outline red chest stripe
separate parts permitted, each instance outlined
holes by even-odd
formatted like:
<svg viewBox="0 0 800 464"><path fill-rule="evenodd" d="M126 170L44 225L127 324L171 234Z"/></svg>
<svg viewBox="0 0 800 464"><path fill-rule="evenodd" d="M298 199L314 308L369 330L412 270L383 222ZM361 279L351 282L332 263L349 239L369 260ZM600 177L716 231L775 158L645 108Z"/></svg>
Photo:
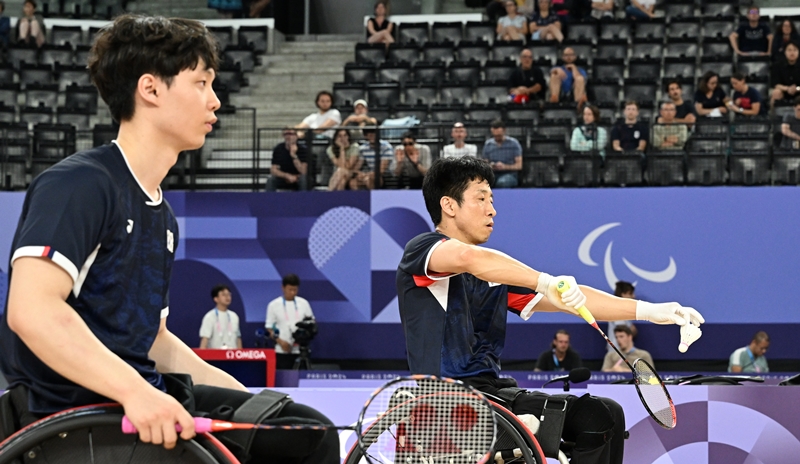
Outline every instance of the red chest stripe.
<svg viewBox="0 0 800 464"><path fill-rule="evenodd" d="M536 297L537 293L524 294L520 294L508 293L508 307L521 311Z"/></svg>

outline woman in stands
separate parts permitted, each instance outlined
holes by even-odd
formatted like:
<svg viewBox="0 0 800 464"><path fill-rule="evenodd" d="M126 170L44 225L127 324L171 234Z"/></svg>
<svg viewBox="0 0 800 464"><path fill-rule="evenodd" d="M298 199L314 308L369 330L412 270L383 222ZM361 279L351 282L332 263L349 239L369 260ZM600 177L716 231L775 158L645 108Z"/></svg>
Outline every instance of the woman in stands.
<svg viewBox="0 0 800 464"><path fill-rule="evenodd" d="M17 35L19 43L26 44L35 44L39 48L45 43L45 26L41 15L36 12L36 3L32 0L26 0L23 5L23 15L18 21L17 27L18 35Z"/></svg>
<svg viewBox="0 0 800 464"><path fill-rule="evenodd" d="M583 125L574 128L570 142L570 149L575 152L595 152L605 159L605 148L608 138L606 129L598 126L600 114L598 106L592 105L585 105L583 111Z"/></svg>
<svg viewBox="0 0 800 464"><path fill-rule="evenodd" d="M336 169L330 178L328 188L331 191L345 189L349 180L352 179L355 173L359 172L363 160L360 156L360 152L358 144L352 143L350 131L343 129L338 129L331 143L327 149L326 153Z"/></svg>
<svg viewBox="0 0 800 464"><path fill-rule="evenodd" d="M728 111L724 102L726 96L723 90L719 86L719 75L713 71L707 71L700 79L698 83L698 89L695 94L695 105L696 111L699 116L714 117L720 117Z"/></svg>
<svg viewBox="0 0 800 464"><path fill-rule="evenodd" d="M394 24L388 20L388 5L382 0L375 3L374 9L375 17L368 20L367 29L367 35L368 43L383 43L387 45L394 43Z"/></svg>
<svg viewBox="0 0 800 464"><path fill-rule="evenodd" d="M511 41L524 40L528 32L528 26L526 18L517 12L517 3L513 0L506 0L504 4L506 11L506 16L501 17L497 23L496 31L498 40Z"/></svg>
<svg viewBox="0 0 800 464"><path fill-rule="evenodd" d="M800 41L800 36L793 22L789 19L785 19L777 26L773 37L771 58L773 62L777 61L784 57L786 45L792 41L796 42Z"/></svg>

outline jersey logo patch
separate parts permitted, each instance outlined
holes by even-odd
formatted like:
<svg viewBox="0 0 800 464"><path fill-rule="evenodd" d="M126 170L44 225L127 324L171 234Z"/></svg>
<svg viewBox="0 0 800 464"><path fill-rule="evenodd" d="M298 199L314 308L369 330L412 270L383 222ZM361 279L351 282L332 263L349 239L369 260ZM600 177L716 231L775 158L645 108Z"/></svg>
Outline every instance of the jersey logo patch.
<svg viewBox="0 0 800 464"><path fill-rule="evenodd" d="M169 230L167 230L167 247L168 251L172 253L174 249L174 237L173 233Z"/></svg>
<svg viewBox="0 0 800 464"><path fill-rule="evenodd" d="M132 219L128 219L127 221L127 225L126 230L128 234L132 233L134 222Z"/></svg>

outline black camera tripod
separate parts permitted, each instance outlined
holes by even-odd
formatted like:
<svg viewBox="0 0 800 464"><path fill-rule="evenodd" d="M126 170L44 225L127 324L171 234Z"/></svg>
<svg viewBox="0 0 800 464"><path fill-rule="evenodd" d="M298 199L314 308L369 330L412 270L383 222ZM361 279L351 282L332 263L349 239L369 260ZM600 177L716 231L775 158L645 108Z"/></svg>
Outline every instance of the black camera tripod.
<svg viewBox="0 0 800 464"><path fill-rule="evenodd" d="M293 370L299 370L304 368L306 370L312 370L312 367L310 359L310 353L311 351L308 345L300 345L299 350L300 352L294 363Z"/></svg>

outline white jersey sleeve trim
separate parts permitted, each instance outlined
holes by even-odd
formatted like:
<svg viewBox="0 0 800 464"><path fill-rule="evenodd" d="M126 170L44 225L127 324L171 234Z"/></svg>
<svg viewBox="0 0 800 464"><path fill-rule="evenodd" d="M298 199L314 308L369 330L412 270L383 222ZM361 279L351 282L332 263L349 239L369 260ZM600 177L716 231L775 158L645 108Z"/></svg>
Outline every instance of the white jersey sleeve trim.
<svg viewBox="0 0 800 464"><path fill-rule="evenodd" d="M160 317L162 319L166 318L169 314L169 307L167 306L161 310Z"/></svg>
<svg viewBox="0 0 800 464"><path fill-rule="evenodd" d="M10 261L12 267L15 260L22 257L43 257L48 258L67 272L70 276L74 284L75 283L79 274L77 266L70 261L67 257L57 251L53 251L51 258L46 251L50 247L42 246L24 246L15 250Z"/></svg>
<svg viewBox="0 0 800 464"><path fill-rule="evenodd" d="M458 274L449 274L436 276L429 274L429 264L432 254L437 247L444 243L444 240L440 240L435 243L430 249L427 254L425 261L425 275L430 279L435 281L440 280L446 280Z"/></svg>
<svg viewBox="0 0 800 464"><path fill-rule="evenodd" d="M77 276L74 283L73 290L73 294L77 297L79 296L82 286L84 283L90 269L98 254L100 247L100 243L97 246L89 256L83 265Z"/></svg>
<svg viewBox="0 0 800 464"><path fill-rule="evenodd" d="M535 305L540 301L541 301L544 295L539 293L526 305L520 313L520 317L524 320L528 320L533 314Z"/></svg>

